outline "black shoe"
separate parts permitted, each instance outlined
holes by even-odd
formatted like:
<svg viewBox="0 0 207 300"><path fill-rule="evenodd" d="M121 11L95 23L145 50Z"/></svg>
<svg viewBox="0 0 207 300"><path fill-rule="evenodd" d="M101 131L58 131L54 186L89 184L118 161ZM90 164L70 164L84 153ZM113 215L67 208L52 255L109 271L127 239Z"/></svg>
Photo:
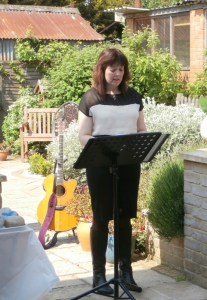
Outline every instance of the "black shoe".
<svg viewBox="0 0 207 300"><path fill-rule="evenodd" d="M110 286L109 284L106 285L97 290L96 293L104 295L105 294L113 294L113 290ZM97 277L99 278L95 277L97 278L93 281L93 288L103 284L107 282L106 281L103 277Z"/></svg>
<svg viewBox="0 0 207 300"><path fill-rule="evenodd" d="M119 231L119 262L120 274L120 278L125 287L130 291L142 292L142 288L138 286L134 280L133 275L131 264L131 248L132 232L132 228L133 227L130 226L123 228L122 227Z"/></svg>
<svg viewBox="0 0 207 300"><path fill-rule="evenodd" d="M136 282L134 281L132 273L132 269L130 267L127 271L127 267L124 271L122 270L120 270L120 277L122 281L122 282L126 288L130 291L133 291L142 292L142 288L138 286Z"/></svg>
<svg viewBox="0 0 207 300"><path fill-rule="evenodd" d="M137 285L135 281L134 284L127 282L125 282L123 281L124 286L130 291L142 292L142 288Z"/></svg>

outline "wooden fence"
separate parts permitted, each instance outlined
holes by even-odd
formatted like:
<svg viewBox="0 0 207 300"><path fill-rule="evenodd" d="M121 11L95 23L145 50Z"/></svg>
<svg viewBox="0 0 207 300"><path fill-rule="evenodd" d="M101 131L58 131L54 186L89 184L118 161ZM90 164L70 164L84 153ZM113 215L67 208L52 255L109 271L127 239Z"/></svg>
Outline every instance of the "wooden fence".
<svg viewBox="0 0 207 300"><path fill-rule="evenodd" d="M196 107L200 107L200 106L198 102L198 98L197 96L193 97L189 96L190 97L185 97L182 93L178 93L176 99L176 105L183 104L191 104L195 106Z"/></svg>

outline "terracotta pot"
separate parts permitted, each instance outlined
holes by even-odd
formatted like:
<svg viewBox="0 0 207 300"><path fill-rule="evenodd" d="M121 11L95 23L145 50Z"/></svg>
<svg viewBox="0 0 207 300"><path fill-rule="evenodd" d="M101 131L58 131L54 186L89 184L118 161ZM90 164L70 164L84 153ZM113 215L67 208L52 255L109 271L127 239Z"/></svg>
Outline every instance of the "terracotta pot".
<svg viewBox="0 0 207 300"><path fill-rule="evenodd" d="M7 151L0 151L0 161L5 161L7 158L9 152Z"/></svg>
<svg viewBox="0 0 207 300"><path fill-rule="evenodd" d="M80 220L77 226L77 234L81 247L83 251L91 251L90 242L90 229L92 225L92 223L84 221L85 220Z"/></svg>

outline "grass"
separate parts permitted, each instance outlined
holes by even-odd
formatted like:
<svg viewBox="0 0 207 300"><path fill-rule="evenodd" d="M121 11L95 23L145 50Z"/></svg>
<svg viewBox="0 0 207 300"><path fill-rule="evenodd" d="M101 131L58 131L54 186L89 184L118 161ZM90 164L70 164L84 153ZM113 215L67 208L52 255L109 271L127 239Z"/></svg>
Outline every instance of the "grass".
<svg viewBox="0 0 207 300"><path fill-rule="evenodd" d="M186 280L185 276L179 276L177 277L176 278L176 282L186 281L184 280Z"/></svg>

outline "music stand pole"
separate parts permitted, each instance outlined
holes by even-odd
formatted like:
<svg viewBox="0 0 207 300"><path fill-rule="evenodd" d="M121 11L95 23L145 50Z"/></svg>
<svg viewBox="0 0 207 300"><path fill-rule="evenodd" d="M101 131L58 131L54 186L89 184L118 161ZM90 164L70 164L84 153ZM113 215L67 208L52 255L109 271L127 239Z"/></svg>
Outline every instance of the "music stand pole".
<svg viewBox="0 0 207 300"><path fill-rule="evenodd" d="M124 285L118 275L118 260L119 256L118 247L118 233L119 211L117 197L118 174L117 176L118 165L135 164L145 161L146 162L151 160L160 148L169 135L158 132L156 133L145 133L116 136L109 136L93 138L89 140L80 155L73 168L99 167L108 166L113 175L113 198L114 232L114 278L78 296L70 299L72 300L76 300L88 295L88 294L95 293L103 287L109 284L114 284L114 295L102 294L98 294L98 295L115 299L127 299L136 300ZM119 285L124 292L119 298ZM125 293L128 297L124 297Z"/></svg>

